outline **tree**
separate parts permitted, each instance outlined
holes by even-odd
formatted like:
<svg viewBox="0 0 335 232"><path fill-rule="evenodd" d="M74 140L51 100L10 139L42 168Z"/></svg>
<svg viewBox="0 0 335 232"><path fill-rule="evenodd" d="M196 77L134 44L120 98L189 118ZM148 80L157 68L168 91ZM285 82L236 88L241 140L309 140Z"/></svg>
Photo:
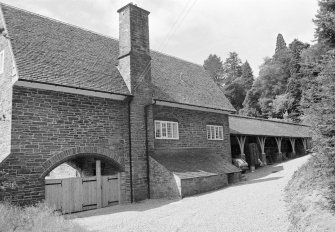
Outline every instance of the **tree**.
<svg viewBox="0 0 335 232"><path fill-rule="evenodd" d="M290 102L287 109L288 114L288 118L296 122L300 122L300 115L303 113L300 109L300 103L302 91L301 86L301 80L303 77L300 71L301 65L301 53L310 46L307 44L295 39L289 46L291 53L291 60L289 64L290 73L290 77L288 81L286 93L285 97L288 102Z"/></svg>
<svg viewBox="0 0 335 232"><path fill-rule="evenodd" d="M241 84L245 91L246 93L250 88L251 90L252 85L254 81L253 71L252 70L248 62L249 61L245 61L241 68L242 69L242 73L240 77L237 79L240 84Z"/></svg>
<svg viewBox="0 0 335 232"><path fill-rule="evenodd" d="M283 94L281 95L277 95L273 101L272 104L272 108L273 116L275 116L277 118L284 118L284 115L288 114L289 109L291 108L294 100L295 99L291 98L289 94Z"/></svg>
<svg viewBox="0 0 335 232"><path fill-rule="evenodd" d="M275 54L277 54L279 52L287 49L286 43L282 35L282 34L279 33L277 36L276 43Z"/></svg>
<svg viewBox="0 0 335 232"><path fill-rule="evenodd" d="M247 92L245 99L242 105L243 105L243 108L239 112L241 115L250 116L256 117L261 115L261 109L258 101L261 95L261 92L259 88L254 84L251 89ZM255 82L256 84L257 82L257 78Z"/></svg>
<svg viewBox="0 0 335 232"><path fill-rule="evenodd" d="M334 49L335 45L335 19L334 15L335 13L335 1L333 0L319 0L318 5L319 3L319 9L315 20L313 20L316 26L315 36L317 39L319 43L325 43Z"/></svg>
<svg viewBox="0 0 335 232"><path fill-rule="evenodd" d="M230 52L228 57L223 64L223 81L226 86L227 86L230 84L239 77L241 76L242 72L242 66L241 68L242 63L236 52Z"/></svg>
<svg viewBox="0 0 335 232"><path fill-rule="evenodd" d="M246 95L246 92L244 88L241 84L237 82L233 82L225 88L224 92L226 96L237 111L238 111L244 106L242 105Z"/></svg>
<svg viewBox="0 0 335 232"><path fill-rule="evenodd" d="M217 84L220 85L222 82L223 69L223 65L222 61L220 57L214 54L215 55L210 54L208 58L205 60L203 65L204 69L208 71L210 75Z"/></svg>

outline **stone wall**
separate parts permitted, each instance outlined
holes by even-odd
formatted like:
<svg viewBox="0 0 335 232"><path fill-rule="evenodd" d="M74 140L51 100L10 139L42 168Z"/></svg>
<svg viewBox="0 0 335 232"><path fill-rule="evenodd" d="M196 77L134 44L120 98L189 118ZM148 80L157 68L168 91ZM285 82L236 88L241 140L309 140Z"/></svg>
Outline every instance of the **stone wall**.
<svg viewBox="0 0 335 232"><path fill-rule="evenodd" d="M219 189L224 187L228 185L228 179L227 174L220 174L218 175L209 176L203 177L192 178L186 179L182 179L181 182L181 187L182 197L191 196L197 194L211 191Z"/></svg>
<svg viewBox="0 0 335 232"><path fill-rule="evenodd" d="M176 178L176 177L173 173L168 170L154 159L150 157L150 192L151 198L168 198L170 199L177 198L181 197L181 191L180 180Z"/></svg>
<svg viewBox="0 0 335 232"><path fill-rule="evenodd" d="M16 177L19 188L12 195L13 200L23 204L35 202L44 199L44 175L56 164L66 160L68 156L78 153L95 154L99 155L103 153L122 165L125 171L121 176L121 191L122 201L130 201L130 193L128 135L128 108L126 103L112 100L94 97L28 88L15 86L13 90L12 132L11 153L5 161L0 164L0 169L5 171Z"/></svg>
<svg viewBox="0 0 335 232"><path fill-rule="evenodd" d="M177 121L179 129L179 139L175 140L155 139L154 144L155 149L162 149L189 148L208 148L220 155L229 162L231 162L230 133L229 135L228 114L222 114L205 112L161 106L154 106L154 120ZM206 125L219 125L223 126L223 132L224 140L208 140L207 137Z"/></svg>

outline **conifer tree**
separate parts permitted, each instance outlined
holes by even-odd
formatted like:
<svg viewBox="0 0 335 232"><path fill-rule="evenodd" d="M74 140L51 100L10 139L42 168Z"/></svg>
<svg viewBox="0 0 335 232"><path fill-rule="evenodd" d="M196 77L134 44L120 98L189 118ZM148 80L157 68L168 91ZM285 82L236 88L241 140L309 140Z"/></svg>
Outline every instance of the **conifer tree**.
<svg viewBox="0 0 335 232"><path fill-rule="evenodd" d="M223 77L225 86L227 86L233 82L235 80L241 76L242 72L242 66L241 68L242 63L237 53L235 52L230 52L228 57L223 64Z"/></svg>
<svg viewBox="0 0 335 232"><path fill-rule="evenodd" d="M335 10L335 1L333 0L319 0L319 9L316 18L316 19L312 21L315 23L316 27L315 37L317 38L319 43L325 43L329 46L333 48L335 48L335 16L334 18Z"/></svg>
<svg viewBox="0 0 335 232"><path fill-rule="evenodd" d="M241 68L242 69L242 73L240 79L239 77L239 82L243 87L246 93L250 88L251 90L252 85L254 81L253 71L252 70L248 62L249 61L245 61Z"/></svg>
<svg viewBox="0 0 335 232"><path fill-rule="evenodd" d="M214 54L210 54L208 58L205 60L203 65L204 69L208 71L210 75L213 79L218 85L221 85L222 81L223 69L223 65L222 61L220 57Z"/></svg>
<svg viewBox="0 0 335 232"><path fill-rule="evenodd" d="M275 53L277 53L283 50L287 49L286 43L282 35L282 34L279 33L277 36L276 42L276 46Z"/></svg>

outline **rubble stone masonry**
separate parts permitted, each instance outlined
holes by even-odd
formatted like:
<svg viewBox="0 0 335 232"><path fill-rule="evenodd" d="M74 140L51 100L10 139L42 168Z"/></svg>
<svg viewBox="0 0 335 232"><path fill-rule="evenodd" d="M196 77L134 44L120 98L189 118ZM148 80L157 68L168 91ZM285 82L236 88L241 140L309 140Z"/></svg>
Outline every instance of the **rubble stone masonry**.
<svg viewBox="0 0 335 232"><path fill-rule="evenodd" d="M44 199L44 179L45 169L50 168L53 164L66 160L67 156L73 155L77 152L82 152L103 155L110 153L120 162L125 171L122 175L121 183L122 201L130 201L130 193L128 135L128 113L127 104L124 102L101 98L59 92L40 90L15 86L13 90L13 100L11 154L0 165L0 169L10 173L16 177L19 188L10 194L13 200L22 204L32 203Z"/></svg>

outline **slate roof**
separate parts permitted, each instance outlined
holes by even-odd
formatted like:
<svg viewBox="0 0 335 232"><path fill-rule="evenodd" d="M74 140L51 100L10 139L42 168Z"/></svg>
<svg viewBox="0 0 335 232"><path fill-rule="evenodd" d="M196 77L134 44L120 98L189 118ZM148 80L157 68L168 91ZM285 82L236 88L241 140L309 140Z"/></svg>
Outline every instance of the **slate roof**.
<svg viewBox="0 0 335 232"><path fill-rule="evenodd" d="M230 134L253 135L266 136L289 137L296 137L307 138L311 137L310 130L309 126L299 124L270 120L265 119L248 117L235 115L229 115L229 120Z"/></svg>
<svg viewBox="0 0 335 232"><path fill-rule="evenodd" d="M118 54L118 40L32 13L3 4L1 4L3 14L13 50L20 79L76 87L122 94L130 94L125 83L116 66ZM155 99L199 106L203 106L230 111L236 111L202 66L185 61L159 52L151 51L152 63L152 77L154 88Z"/></svg>
<svg viewBox="0 0 335 232"><path fill-rule="evenodd" d="M174 150L170 149L167 151L162 150L158 152L156 151L152 157L170 171L172 172L182 179L201 177L216 175L225 173L229 173L240 172L241 170L229 162L225 160L214 152L209 149L205 148L195 148L193 149L176 149Z"/></svg>

